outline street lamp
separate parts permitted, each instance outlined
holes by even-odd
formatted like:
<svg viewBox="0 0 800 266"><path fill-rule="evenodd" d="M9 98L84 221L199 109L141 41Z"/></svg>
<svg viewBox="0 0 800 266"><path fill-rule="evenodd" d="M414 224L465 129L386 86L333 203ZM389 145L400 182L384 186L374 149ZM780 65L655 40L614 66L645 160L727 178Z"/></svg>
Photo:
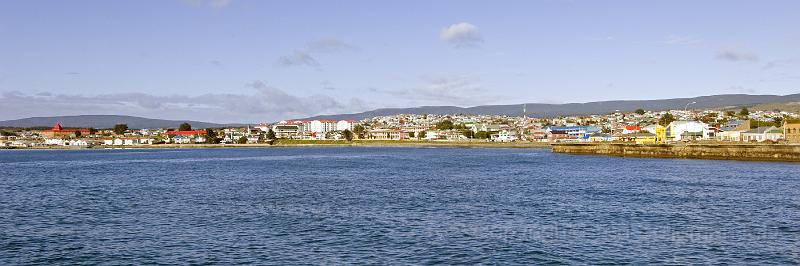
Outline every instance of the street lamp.
<svg viewBox="0 0 800 266"><path fill-rule="evenodd" d="M687 103L685 107L684 112L686 112L688 108L688 106L692 104L696 104L698 102L689 102L691 103Z"/></svg>

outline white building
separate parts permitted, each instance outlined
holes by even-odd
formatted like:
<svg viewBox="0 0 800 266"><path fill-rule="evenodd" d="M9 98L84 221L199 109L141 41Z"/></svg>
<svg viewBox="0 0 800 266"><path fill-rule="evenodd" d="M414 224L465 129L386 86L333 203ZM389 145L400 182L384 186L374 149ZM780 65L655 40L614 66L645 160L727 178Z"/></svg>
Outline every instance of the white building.
<svg viewBox="0 0 800 266"><path fill-rule="evenodd" d="M337 130L337 121L333 120L313 120L308 123L308 132L323 133L332 132Z"/></svg>
<svg viewBox="0 0 800 266"><path fill-rule="evenodd" d="M339 131L349 130L352 131L354 126L355 121L351 120L341 120L336 123L336 130Z"/></svg>
<svg viewBox="0 0 800 266"><path fill-rule="evenodd" d="M704 123L696 121L688 121L683 120L679 121L674 121L669 124L666 128L666 136L668 140L675 141L689 140L708 139L714 137L714 131L710 130L708 125Z"/></svg>

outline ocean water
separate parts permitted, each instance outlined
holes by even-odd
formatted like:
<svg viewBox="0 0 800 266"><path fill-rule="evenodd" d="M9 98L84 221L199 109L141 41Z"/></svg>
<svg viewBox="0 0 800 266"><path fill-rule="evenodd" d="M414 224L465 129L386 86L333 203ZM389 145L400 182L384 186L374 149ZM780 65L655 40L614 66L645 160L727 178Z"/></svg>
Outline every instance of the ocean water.
<svg viewBox="0 0 800 266"><path fill-rule="evenodd" d="M665 264L800 264L800 164L788 163L628 158L555 154L542 149L386 148L335 148L197 149L147 150L0 150L0 265L37 264L313 264L594 264L644 263Z"/></svg>

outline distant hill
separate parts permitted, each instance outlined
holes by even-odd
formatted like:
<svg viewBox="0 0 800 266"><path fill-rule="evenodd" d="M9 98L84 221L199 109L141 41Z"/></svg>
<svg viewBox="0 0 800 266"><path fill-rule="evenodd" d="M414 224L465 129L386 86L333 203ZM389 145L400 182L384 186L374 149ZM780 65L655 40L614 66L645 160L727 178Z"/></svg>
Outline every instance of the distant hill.
<svg viewBox="0 0 800 266"><path fill-rule="evenodd" d="M110 115L79 115L77 116L36 117L13 120L0 121L0 127L50 127L59 121L64 127L97 128L112 128L117 124L127 124L129 128L135 129L152 128L176 128L182 123L187 122L194 128L207 128L224 127L224 124L219 124L195 121L183 120L172 120L152 119L132 116Z"/></svg>
<svg viewBox="0 0 800 266"><path fill-rule="evenodd" d="M653 100L607 101L583 103L554 104L526 103L528 117L551 117L563 115L604 114L616 111L631 112L639 108L647 110L657 110L684 109L687 103L696 102L689 108L727 108L747 106L752 106L769 103L795 102L800 101L800 94L782 95L761 95L728 94L724 95L705 96L690 98L680 98ZM491 114L515 116L521 116L523 112L522 103L511 105L487 105L471 107L443 106L427 106L408 108L385 108L359 113L314 116L306 119L347 119L358 120L371 117L401 114L473 114L486 115Z"/></svg>

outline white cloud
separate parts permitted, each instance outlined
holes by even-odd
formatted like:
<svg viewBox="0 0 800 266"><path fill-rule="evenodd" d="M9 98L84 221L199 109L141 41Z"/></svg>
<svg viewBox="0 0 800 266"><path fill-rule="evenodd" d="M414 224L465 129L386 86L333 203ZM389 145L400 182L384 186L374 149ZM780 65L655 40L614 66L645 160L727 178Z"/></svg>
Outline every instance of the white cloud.
<svg viewBox="0 0 800 266"><path fill-rule="evenodd" d="M721 60L735 62L758 62L759 60L758 56L752 52L740 50L732 49L723 49L718 51L715 57L716 59Z"/></svg>
<svg viewBox="0 0 800 266"><path fill-rule="evenodd" d="M469 23L461 22L442 29L440 32L439 37L442 41L448 42L456 47L473 47L483 42L483 38L480 31L478 27Z"/></svg>

